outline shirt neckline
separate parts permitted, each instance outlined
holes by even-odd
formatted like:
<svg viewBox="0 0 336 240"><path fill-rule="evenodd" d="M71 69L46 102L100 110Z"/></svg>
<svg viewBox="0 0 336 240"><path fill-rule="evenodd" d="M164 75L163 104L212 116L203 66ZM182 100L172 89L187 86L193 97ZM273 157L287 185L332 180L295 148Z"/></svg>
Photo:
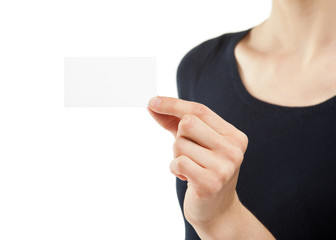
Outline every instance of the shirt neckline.
<svg viewBox="0 0 336 240"><path fill-rule="evenodd" d="M257 98L250 94L243 83L239 73L238 68L237 60L234 53L234 50L240 40L250 32L253 28L252 26L251 28L238 32L232 34L233 39L230 46L229 50L231 67L231 72L232 80L236 90L244 102L248 104L250 108L261 113L267 114L267 113L271 114L284 113L284 112L289 113L296 115L310 115L318 113L322 111L326 111L336 106L336 95L320 103L312 105L302 106L287 106L279 105L267 102Z"/></svg>

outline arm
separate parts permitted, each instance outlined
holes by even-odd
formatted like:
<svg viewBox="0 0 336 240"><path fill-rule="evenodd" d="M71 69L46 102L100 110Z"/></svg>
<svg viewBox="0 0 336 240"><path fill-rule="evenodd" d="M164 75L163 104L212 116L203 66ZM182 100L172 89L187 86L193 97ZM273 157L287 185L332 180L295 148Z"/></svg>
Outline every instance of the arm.
<svg viewBox="0 0 336 240"><path fill-rule="evenodd" d="M207 225L192 225L199 236L203 240L217 240L232 239L237 240L244 239L248 239L255 240L253 239L264 240L274 240L275 238L261 222L239 201L237 196L237 201L233 204L231 209L225 213L226 214L216 220L212 223Z"/></svg>

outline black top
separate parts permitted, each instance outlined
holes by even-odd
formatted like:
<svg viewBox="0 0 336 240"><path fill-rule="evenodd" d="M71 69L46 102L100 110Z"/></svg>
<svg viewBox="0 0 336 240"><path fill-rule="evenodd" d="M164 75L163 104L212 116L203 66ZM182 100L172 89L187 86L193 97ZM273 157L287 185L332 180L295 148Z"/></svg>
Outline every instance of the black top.
<svg viewBox="0 0 336 240"><path fill-rule="evenodd" d="M336 233L336 96L316 105L300 107L280 106L263 101L251 95L241 81L234 52L234 48L239 40L243 38L252 28L243 31L226 33L202 42L187 52L179 64L177 70L177 81L178 97L182 99L202 103L247 135L249 142L241 168L236 189L240 200L265 226L277 239L335 239ZM179 202L185 222L186 240L196 240L200 239L192 226L186 221L183 211L183 205L187 182L176 178L176 187Z"/></svg>

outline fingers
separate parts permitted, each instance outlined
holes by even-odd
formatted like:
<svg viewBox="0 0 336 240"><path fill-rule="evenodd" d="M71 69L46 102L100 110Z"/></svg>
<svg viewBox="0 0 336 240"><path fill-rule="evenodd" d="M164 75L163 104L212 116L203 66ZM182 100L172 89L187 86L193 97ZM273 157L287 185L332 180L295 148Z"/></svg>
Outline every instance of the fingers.
<svg viewBox="0 0 336 240"><path fill-rule="evenodd" d="M173 115L177 117L182 118L184 114L188 113L193 114L195 114L195 107L197 103L190 101L185 100L171 97L156 96L156 97L150 99L149 104L148 104L150 108L157 112L170 115Z"/></svg>
<svg viewBox="0 0 336 240"><path fill-rule="evenodd" d="M173 147L174 154L174 158L177 158L182 155L186 156L197 164L203 168L207 169L214 173L219 174L221 177L223 173L230 172L230 173L234 171L235 167L239 167L243 159L243 155L239 149L233 146L226 141L222 143L223 147L220 151L216 152L203 147L184 137L178 137L175 141Z"/></svg>
<svg viewBox="0 0 336 240"><path fill-rule="evenodd" d="M186 156L195 162L199 165L204 168L211 169L215 170L218 166L218 162L215 161L215 157L212 151L197 144L183 137L177 137L175 141L173 146L174 154L174 158L176 158L182 155Z"/></svg>
<svg viewBox="0 0 336 240"><path fill-rule="evenodd" d="M150 114L155 120L157 122L165 129L169 131L173 134L174 137L176 137L177 127L179 123L180 119L174 116L161 114L154 111L147 107L147 109Z"/></svg>
<svg viewBox="0 0 336 240"><path fill-rule="evenodd" d="M176 98L170 97L158 96L155 98L160 99L160 103L157 105L152 105L150 100L148 107L154 112L162 114L166 117L170 116L174 116L180 119L182 119L185 114L190 114L199 117L202 121L221 135L229 136L231 141L240 148L243 153L246 151L248 144L248 139L245 133L244 133L228 122L223 119L209 108L204 105L199 103ZM176 129L176 122L172 128L172 132L175 137Z"/></svg>
<svg viewBox="0 0 336 240"><path fill-rule="evenodd" d="M232 168L228 167L222 166L222 171L223 177L215 173L208 169L201 167L188 157L184 155L181 155L173 160L170 164L170 169L171 173L172 173L183 181L188 180L188 187L192 186L194 192L199 199L210 196L217 193L222 189L223 185L229 178L230 170Z"/></svg>
<svg viewBox="0 0 336 240"><path fill-rule="evenodd" d="M206 170L186 156L182 155L173 160L170 164L170 170L174 175L178 177L182 180L185 181L179 177L182 176L188 180L196 184L197 185L201 185L201 179L203 179L199 176L203 176L206 174Z"/></svg>
<svg viewBox="0 0 336 240"><path fill-rule="evenodd" d="M187 138L200 145L211 150L215 150L219 148L218 147L222 146L221 143L223 136L218 133L208 125L204 123L201 119L194 115L186 114L185 114L179 123L176 138L183 137Z"/></svg>
<svg viewBox="0 0 336 240"><path fill-rule="evenodd" d="M226 135L238 131L235 127L228 122L223 119L205 105L195 102L185 100L171 97L158 96L154 99L159 99L161 100L159 104L152 104L153 97L149 103L149 107L154 111L158 113L175 116L181 118L186 114L190 114L195 115L220 134Z"/></svg>

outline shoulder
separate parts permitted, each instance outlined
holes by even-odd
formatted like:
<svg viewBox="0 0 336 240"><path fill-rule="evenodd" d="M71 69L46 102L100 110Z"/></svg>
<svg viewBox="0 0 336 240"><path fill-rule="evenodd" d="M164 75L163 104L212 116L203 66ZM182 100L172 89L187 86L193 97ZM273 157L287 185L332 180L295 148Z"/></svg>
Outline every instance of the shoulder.
<svg viewBox="0 0 336 240"><path fill-rule="evenodd" d="M204 65L209 58L215 54L226 45L225 43L229 41L230 37L232 38L233 33L224 33L224 34L208 39L200 43L193 47L189 50L186 53L182 58L179 64L177 69L177 73L179 73L184 70L188 70L188 68L193 67Z"/></svg>
<svg viewBox="0 0 336 240"><path fill-rule="evenodd" d="M193 100L193 88L199 83L202 74L206 74L214 70L215 65L223 65L222 59L225 61L225 57L229 56L230 50L235 38L241 33L246 31L245 29L244 31L234 32L228 32L208 39L200 43L193 47L183 56L178 65L176 74L177 88L179 98L187 100Z"/></svg>

